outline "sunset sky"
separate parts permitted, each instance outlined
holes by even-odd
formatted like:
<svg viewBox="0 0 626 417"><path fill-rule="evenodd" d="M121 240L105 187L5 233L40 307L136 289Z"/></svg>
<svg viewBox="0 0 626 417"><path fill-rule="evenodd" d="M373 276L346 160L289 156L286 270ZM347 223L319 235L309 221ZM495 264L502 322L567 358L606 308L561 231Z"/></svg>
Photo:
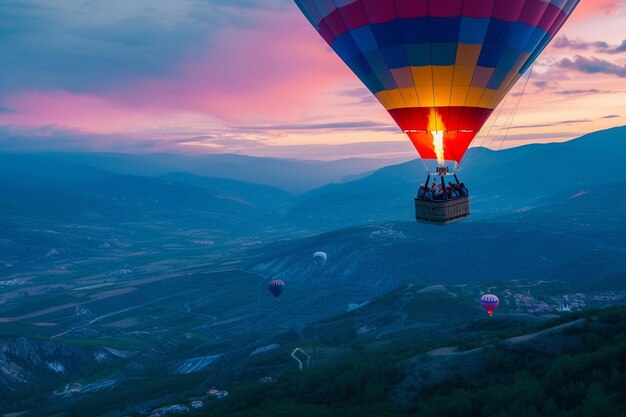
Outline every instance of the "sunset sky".
<svg viewBox="0 0 626 417"><path fill-rule="evenodd" d="M33 150L145 152L215 152L312 159L335 159L349 157L407 157L415 154L408 140L386 112L312 28L291 0L14 0L0 2L0 151ZM525 80L521 80L510 95L489 137L485 134L494 121L493 115L474 144L509 147L531 142L564 141L588 132L626 124L626 0L582 0L581 5L537 62L505 143L500 143L506 132L496 135L509 118Z"/></svg>

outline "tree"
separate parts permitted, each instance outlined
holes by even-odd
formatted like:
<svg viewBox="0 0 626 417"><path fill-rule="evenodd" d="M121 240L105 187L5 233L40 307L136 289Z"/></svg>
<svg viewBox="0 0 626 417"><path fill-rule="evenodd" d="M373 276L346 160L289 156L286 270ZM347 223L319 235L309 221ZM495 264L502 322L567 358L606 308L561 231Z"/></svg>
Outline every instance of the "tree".
<svg viewBox="0 0 626 417"><path fill-rule="evenodd" d="M602 387L598 384L592 384L587 391L587 397L584 406L583 413L583 417L615 417L616 415L614 408L606 395Z"/></svg>

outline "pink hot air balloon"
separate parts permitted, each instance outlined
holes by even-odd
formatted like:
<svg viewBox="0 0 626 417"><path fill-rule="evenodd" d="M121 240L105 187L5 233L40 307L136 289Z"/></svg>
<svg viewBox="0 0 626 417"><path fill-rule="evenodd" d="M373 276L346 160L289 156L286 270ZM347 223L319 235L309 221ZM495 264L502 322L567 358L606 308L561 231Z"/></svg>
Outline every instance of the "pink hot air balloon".
<svg viewBox="0 0 626 417"><path fill-rule="evenodd" d="M499 307L499 300L497 296L492 294L486 294L481 297L481 305L484 310L490 315L488 316L492 316L493 312Z"/></svg>

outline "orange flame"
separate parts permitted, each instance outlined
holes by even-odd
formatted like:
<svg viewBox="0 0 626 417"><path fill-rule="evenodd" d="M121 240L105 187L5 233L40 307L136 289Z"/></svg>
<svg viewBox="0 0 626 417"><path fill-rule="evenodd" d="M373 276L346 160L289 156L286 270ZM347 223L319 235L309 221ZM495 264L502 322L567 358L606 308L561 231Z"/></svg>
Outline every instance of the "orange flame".
<svg viewBox="0 0 626 417"><path fill-rule="evenodd" d="M437 159L439 165L442 166L445 164L444 146L444 135L445 127L442 119L440 115L433 109L431 112L429 119L429 124L428 129L431 133L433 137L433 145L434 149Z"/></svg>

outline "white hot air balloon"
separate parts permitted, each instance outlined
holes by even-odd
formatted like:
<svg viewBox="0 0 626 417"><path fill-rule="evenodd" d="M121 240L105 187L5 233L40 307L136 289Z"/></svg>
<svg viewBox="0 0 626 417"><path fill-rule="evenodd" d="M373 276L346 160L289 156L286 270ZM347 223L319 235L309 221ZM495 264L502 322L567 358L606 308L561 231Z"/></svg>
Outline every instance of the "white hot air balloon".
<svg viewBox="0 0 626 417"><path fill-rule="evenodd" d="M327 259L327 254L324 252L320 251L313 253L313 259L316 265L321 266L323 266L325 263Z"/></svg>

